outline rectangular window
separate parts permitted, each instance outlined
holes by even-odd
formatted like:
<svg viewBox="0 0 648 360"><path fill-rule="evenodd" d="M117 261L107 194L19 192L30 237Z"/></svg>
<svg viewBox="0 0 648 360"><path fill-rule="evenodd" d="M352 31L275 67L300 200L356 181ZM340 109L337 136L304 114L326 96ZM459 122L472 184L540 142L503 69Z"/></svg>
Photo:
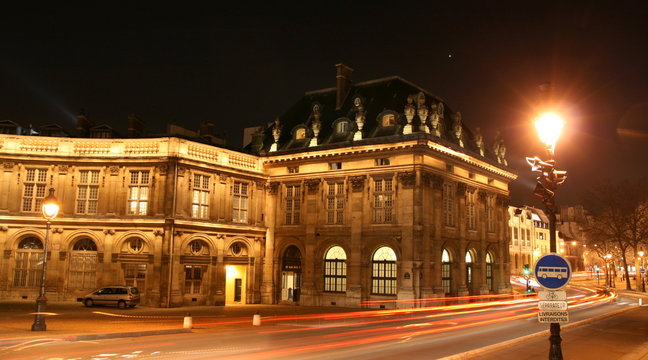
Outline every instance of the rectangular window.
<svg viewBox="0 0 648 360"><path fill-rule="evenodd" d="M397 292L397 275L396 262L387 260L373 260L372 285L372 294L381 295L395 295Z"/></svg>
<svg viewBox="0 0 648 360"><path fill-rule="evenodd" d="M453 184L445 183L443 185L443 194L444 216L445 226L455 226L454 211L454 197L455 193Z"/></svg>
<svg viewBox="0 0 648 360"><path fill-rule="evenodd" d="M148 211L150 174L149 171L130 171L129 188L128 211L128 215L146 215Z"/></svg>
<svg viewBox="0 0 648 360"><path fill-rule="evenodd" d="M146 276L147 264L128 263L124 263L123 265L124 281L126 286L132 286L137 287L140 289L144 289L147 287L145 286Z"/></svg>
<svg viewBox="0 0 648 360"><path fill-rule="evenodd" d="M209 191L210 183L210 176L198 174L194 174L193 188L192 205L192 216L195 218L203 218L201 219L209 218L209 205L210 189Z"/></svg>
<svg viewBox="0 0 648 360"><path fill-rule="evenodd" d="M329 170L335 170L342 169L342 163L340 162L335 162L333 163L329 163Z"/></svg>
<svg viewBox="0 0 648 360"><path fill-rule="evenodd" d="M476 230L475 205L475 191L466 191L466 210L467 228L470 230Z"/></svg>
<svg viewBox="0 0 648 360"><path fill-rule="evenodd" d="M452 280L451 275L451 263L443 262L441 266L442 283L442 287L445 294L448 295L451 293L451 284Z"/></svg>
<svg viewBox="0 0 648 360"><path fill-rule="evenodd" d="M288 173L292 174L297 173L299 173L299 167L297 166L293 166L291 167L287 167L288 171Z"/></svg>
<svg viewBox="0 0 648 360"><path fill-rule="evenodd" d="M517 245L518 243L518 228L514 227L516 228L513 228L513 245Z"/></svg>
<svg viewBox="0 0 648 360"><path fill-rule="evenodd" d="M42 266L43 252L42 250L34 251L29 250L23 251L18 250L16 253L16 259L14 277L14 286L19 287L35 287L39 286L42 272Z"/></svg>
<svg viewBox="0 0 648 360"><path fill-rule="evenodd" d="M205 271L205 266L185 265L185 287L184 294L202 294L202 282Z"/></svg>
<svg viewBox="0 0 648 360"><path fill-rule="evenodd" d="M232 220L235 222L241 222L246 223L248 220L248 184L241 182L234 182L233 189L233 209Z"/></svg>
<svg viewBox="0 0 648 360"><path fill-rule="evenodd" d="M31 168L26 170L26 174L24 182L23 198L22 207L22 211L27 212L34 212L41 211L42 201L45 196L46 183L47 177L47 169L42 169Z"/></svg>
<svg viewBox="0 0 648 360"><path fill-rule="evenodd" d="M531 246L531 241L530 230L528 229L526 229L526 246Z"/></svg>
<svg viewBox="0 0 648 360"><path fill-rule="evenodd" d="M296 225L300 223L300 216L301 194L301 185L286 185L285 204L285 225Z"/></svg>
<svg viewBox="0 0 648 360"><path fill-rule="evenodd" d="M77 193L76 214L97 214L97 208L99 184L99 170L79 170L79 182L77 188Z"/></svg>
<svg viewBox="0 0 648 360"><path fill-rule="evenodd" d="M70 257L68 289L94 289L96 286L96 278L97 256L96 251L79 251L77 252L72 252Z"/></svg>
<svg viewBox="0 0 648 360"><path fill-rule="evenodd" d="M393 220L393 206L394 202L393 199L394 195L392 179L387 178L383 179L374 179L373 211L373 223L391 223Z"/></svg>
<svg viewBox="0 0 648 360"><path fill-rule="evenodd" d="M344 213L345 199L344 182L334 182L332 183L328 183L327 202L327 224L344 224Z"/></svg>
<svg viewBox="0 0 648 360"><path fill-rule="evenodd" d="M324 291L329 292L346 292L346 263L344 259L325 259L325 274L324 278L325 282L325 286Z"/></svg>
<svg viewBox="0 0 648 360"><path fill-rule="evenodd" d="M377 158L379 159L375 159L375 165L378 166L385 166L390 165L390 159L388 158Z"/></svg>
<svg viewBox="0 0 648 360"><path fill-rule="evenodd" d="M486 202L486 216L487 228L488 232L494 232L495 230L495 221L494 217L495 199L493 196L488 196Z"/></svg>

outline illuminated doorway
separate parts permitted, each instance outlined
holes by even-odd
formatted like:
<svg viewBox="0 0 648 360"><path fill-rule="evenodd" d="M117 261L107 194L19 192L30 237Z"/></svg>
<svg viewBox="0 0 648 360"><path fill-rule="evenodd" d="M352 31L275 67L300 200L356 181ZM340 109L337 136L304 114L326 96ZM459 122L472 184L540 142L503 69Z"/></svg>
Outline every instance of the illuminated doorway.
<svg viewBox="0 0 648 360"><path fill-rule="evenodd" d="M294 245L289 247L284 254L282 261L281 302L298 302L300 295L301 273L301 254L298 248Z"/></svg>
<svg viewBox="0 0 648 360"><path fill-rule="evenodd" d="M226 304L246 304L246 275L247 265L226 265L226 300Z"/></svg>

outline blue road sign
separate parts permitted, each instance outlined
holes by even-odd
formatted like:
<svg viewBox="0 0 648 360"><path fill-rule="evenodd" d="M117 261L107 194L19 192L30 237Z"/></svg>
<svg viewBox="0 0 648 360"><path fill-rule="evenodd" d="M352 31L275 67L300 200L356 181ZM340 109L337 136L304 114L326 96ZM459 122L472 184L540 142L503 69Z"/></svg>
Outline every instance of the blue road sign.
<svg viewBox="0 0 648 360"><path fill-rule="evenodd" d="M570 281L572 273L569 262L563 257L556 254L550 253L539 258L535 265L535 276L539 284L545 288L551 290L557 290L565 286Z"/></svg>

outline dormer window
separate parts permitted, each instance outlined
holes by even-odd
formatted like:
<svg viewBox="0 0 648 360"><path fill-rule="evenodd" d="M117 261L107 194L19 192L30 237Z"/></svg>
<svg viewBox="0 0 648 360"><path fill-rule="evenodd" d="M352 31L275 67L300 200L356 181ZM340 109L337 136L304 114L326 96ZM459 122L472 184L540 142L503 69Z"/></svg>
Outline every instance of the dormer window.
<svg viewBox="0 0 648 360"><path fill-rule="evenodd" d="M396 123L396 119L394 114L387 114L382 117L382 126L385 127L390 126L394 126Z"/></svg>
<svg viewBox="0 0 648 360"><path fill-rule="evenodd" d="M300 128L295 131L295 140L299 140L307 138L306 137L306 129L304 128Z"/></svg>
<svg viewBox="0 0 648 360"><path fill-rule="evenodd" d="M347 133L349 130L349 122L345 121L341 121L337 123L336 130L337 133Z"/></svg>

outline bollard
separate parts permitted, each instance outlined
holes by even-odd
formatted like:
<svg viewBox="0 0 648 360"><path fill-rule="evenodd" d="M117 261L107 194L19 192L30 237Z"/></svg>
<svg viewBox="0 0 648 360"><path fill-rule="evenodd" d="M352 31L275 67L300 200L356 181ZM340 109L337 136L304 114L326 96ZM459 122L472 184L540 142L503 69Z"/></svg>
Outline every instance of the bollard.
<svg viewBox="0 0 648 360"><path fill-rule="evenodd" d="M185 329L192 329L192 318L190 313L188 312L185 316L184 318L183 327Z"/></svg>
<svg viewBox="0 0 648 360"><path fill-rule="evenodd" d="M261 318L259 314L257 313L253 315L253 321L252 325L255 326L260 326L261 324Z"/></svg>

